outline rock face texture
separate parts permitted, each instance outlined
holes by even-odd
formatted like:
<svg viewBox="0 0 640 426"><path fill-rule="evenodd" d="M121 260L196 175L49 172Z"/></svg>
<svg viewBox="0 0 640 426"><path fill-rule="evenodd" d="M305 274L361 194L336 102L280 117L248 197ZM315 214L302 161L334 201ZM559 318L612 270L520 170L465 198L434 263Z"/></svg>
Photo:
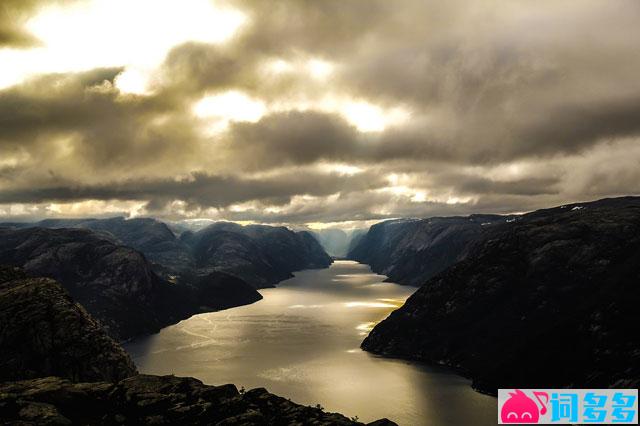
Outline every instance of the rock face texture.
<svg viewBox="0 0 640 426"><path fill-rule="evenodd" d="M339 414L327 413L321 409L298 405L288 400L269 393L265 389L260 388L240 393L234 385L208 386L196 379L167 376L138 375L124 380L116 384L106 383L74 383L55 377L0 384L0 419L14 424L31 425L65 425L76 424L109 425L126 424L223 425L363 425ZM374 426L388 426L396 424L387 420L381 420L370 424Z"/></svg>
<svg viewBox="0 0 640 426"><path fill-rule="evenodd" d="M564 206L526 214L513 222L500 225L476 242L464 259L427 281L403 306L374 328L362 344L363 349L379 354L446 365L456 368L473 379L474 388L493 393L499 388L540 388L571 387L577 388L636 387L640 384L640 334L636 332L640 314L640 198L628 197Z"/></svg>
<svg viewBox="0 0 640 426"><path fill-rule="evenodd" d="M34 223L4 224L13 228L37 227L52 228L76 228L91 229L112 242L132 248L142 253L149 261L154 272L166 280L187 285L201 283L214 272L221 272L235 276L248 283L254 288L272 287L279 282L292 276L292 272L304 269L329 267L331 260L316 240L308 232L294 232L286 228L258 225L241 226L234 223L218 222L196 232L187 231L178 236L163 222L149 218L126 219L118 217L107 219L53 219Z"/></svg>
<svg viewBox="0 0 640 426"><path fill-rule="evenodd" d="M220 222L211 225L197 232L186 232L181 235L180 240L189 247L194 255L197 268L201 271L221 271L238 276L256 288L272 287L279 282L293 276L292 272L305 269L326 268L333 262L315 238L307 232L294 232L284 227L277 227L258 225L241 226L233 223Z"/></svg>
<svg viewBox="0 0 640 426"><path fill-rule="evenodd" d="M30 228L20 229L0 228L0 263L23 267L29 275L55 278L85 308L104 325L109 335L119 340L153 332L196 313L254 302L262 298L255 290L238 278L215 271L181 285L173 284L159 277L143 254L131 248L116 244L112 238L86 229L58 229Z"/></svg>
<svg viewBox="0 0 640 426"><path fill-rule="evenodd" d="M31 224L21 224L17 226L35 226L47 228L80 228L93 230L121 245L130 247L144 254L147 259L153 264L159 264L177 271L194 267L193 258L188 248L177 239L174 234L165 223L151 218L134 218L125 220L122 216L105 219L49 219Z"/></svg>
<svg viewBox="0 0 640 426"><path fill-rule="evenodd" d="M426 219L404 219L387 221L373 225L365 235L356 239L347 256L350 259L369 264L374 272L388 276L388 281L402 284L418 286L441 271L464 258L470 245L480 237L484 235L487 230L514 218L510 216L486 215L472 215L468 217L437 217Z"/></svg>
<svg viewBox="0 0 640 426"><path fill-rule="evenodd" d="M0 381L15 380L55 375L75 381L117 381L136 374L136 369L124 349L108 336L99 324L79 305L75 303L58 283L49 278L29 278L20 269L8 267L0 267Z"/></svg>

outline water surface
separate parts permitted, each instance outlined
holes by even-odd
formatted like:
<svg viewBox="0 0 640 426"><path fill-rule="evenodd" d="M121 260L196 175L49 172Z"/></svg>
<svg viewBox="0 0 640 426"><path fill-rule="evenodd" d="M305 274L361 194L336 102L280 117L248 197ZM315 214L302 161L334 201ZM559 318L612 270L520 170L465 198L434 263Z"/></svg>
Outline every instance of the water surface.
<svg viewBox="0 0 640 426"><path fill-rule="evenodd" d="M254 304L223 311L198 315L164 329L160 333L134 341L126 345L141 373L194 376L209 384L233 383L246 388L265 387L272 392L306 405L320 404L329 411L336 411L368 422L385 416L404 426L425 425L495 425L497 416L496 399L472 391L468 381L446 370L373 356L359 349L359 345L369 330L405 300L416 288L381 282L385 277L371 273L367 266L348 261L337 261L328 269L297 272L295 277L279 284L278 288L261 290L264 299Z"/></svg>

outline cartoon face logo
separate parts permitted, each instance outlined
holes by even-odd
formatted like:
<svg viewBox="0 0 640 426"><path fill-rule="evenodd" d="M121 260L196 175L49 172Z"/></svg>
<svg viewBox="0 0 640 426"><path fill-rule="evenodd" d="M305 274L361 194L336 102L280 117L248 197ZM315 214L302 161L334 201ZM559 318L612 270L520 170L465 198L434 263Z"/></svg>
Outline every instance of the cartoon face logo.
<svg viewBox="0 0 640 426"><path fill-rule="evenodd" d="M547 411L546 406L549 398L547 393L543 392L534 392L534 395L542 407L539 411L537 404L523 392L517 388L514 393L509 393L510 397L503 405L501 411L501 421L504 423L533 424L538 423L540 415L544 415ZM540 397L545 397L545 402L541 401Z"/></svg>

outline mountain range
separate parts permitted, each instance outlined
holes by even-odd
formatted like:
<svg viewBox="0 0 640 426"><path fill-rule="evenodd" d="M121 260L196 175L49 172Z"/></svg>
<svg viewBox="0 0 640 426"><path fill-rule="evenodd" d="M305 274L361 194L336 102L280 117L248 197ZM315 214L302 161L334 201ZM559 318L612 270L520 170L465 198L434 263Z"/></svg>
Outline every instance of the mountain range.
<svg viewBox="0 0 640 426"><path fill-rule="evenodd" d="M118 340L126 340L136 336L149 333L197 313L222 309L254 302L262 298L256 289L273 286L278 282L293 276L295 270L328 267L332 261L312 235L306 232L294 232L284 227L244 226L228 223L216 223L195 233L188 231L178 236L164 223L154 219L113 219L47 220L35 223L7 224L0 226L0 264L19 266L32 276L43 276L57 279L73 297L104 325L111 336Z"/></svg>
<svg viewBox="0 0 640 426"><path fill-rule="evenodd" d="M428 279L467 256L468 246L487 230L506 222L515 220L514 216L486 215L472 215L465 217L435 217L424 219L401 219L385 221L371 226L367 233L354 240L346 258L370 265L374 272L387 276L388 280L396 283L417 286L422 284Z"/></svg>
<svg viewBox="0 0 640 426"><path fill-rule="evenodd" d="M640 197L623 197L561 206L507 218L468 218L469 224L460 225L461 218L436 222L440 231L435 232L429 221L393 222L372 227L355 254L364 253L394 274L411 269L427 279L404 305L374 327L362 344L363 349L377 354L449 366L470 377L476 389L493 394L500 388L602 388L611 387L634 388L640 384L640 339L635 324L640 323ZM444 266L437 251L444 250L452 260L449 266ZM373 247L362 246L368 241L374 243ZM383 262L386 253L390 262Z"/></svg>

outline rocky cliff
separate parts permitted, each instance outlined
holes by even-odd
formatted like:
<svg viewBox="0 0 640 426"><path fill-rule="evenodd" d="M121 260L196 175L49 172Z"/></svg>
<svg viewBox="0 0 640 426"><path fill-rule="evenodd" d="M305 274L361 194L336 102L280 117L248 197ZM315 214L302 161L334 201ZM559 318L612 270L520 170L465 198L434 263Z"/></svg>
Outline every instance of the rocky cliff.
<svg viewBox="0 0 640 426"><path fill-rule="evenodd" d="M374 328L362 344L363 349L379 354L452 366L471 377L476 388L493 393L498 388L536 388L573 387L578 388L637 387L640 382L640 336L635 328L640 319L640 198L627 197L565 206L543 210L524 215L514 222L501 224L475 243L463 260L430 279L396 311Z"/></svg>
<svg viewBox="0 0 640 426"><path fill-rule="evenodd" d="M124 350L104 332L102 328L81 306L74 302L58 283L49 278L30 278L20 269L0 266L0 381L34 378L53 375L76 381L117 381L136 374L135 368L131 360Z"/></svg>
<svg viewBox="0 0 640 426"><path fill-rule="evenodd" d="M55 377L0 384L0 419L8 423L26 425L67 425L76 424L109 425L126 424L130 425L149 424L197 425L331 425L363 425L340 414L324 412L321 408L298 405L284 398L271 394L262 388L240 393L234 385L208 386L196 379L167 376L138 375L115 384L109 383L74 383ZM396 424L385 419L374 422L369 426L390 426Z"/></svg>
<svg viewBox="0 0 640 426"><path fill-rule="evenodd" d="M294 232L284 227L257 225L243 226L228 222L216 222L196 232L185 231L179 237L163 222L150 218L125 219L120 217L105 219L51 219L33 223L13 223L4 225L13 228L43 227L48 228L75 228L90 229L117 244L130 247L142 253L150 262L153 270L164 279L187 285L198 285L214 272L221 272L238 277L255 288L272 287L279 282L292 276L292 272L304 269L329 267L331 260L319 243L306 232Z"/></svg>
<svg viewBox="0 0 640 426"><path fill-rule="evenodd" d="M419 286L427 280L448 267L464 258L470 245L486 233L487 229L515 219L511 216L485 215L472 215L467 217L437 217L425 219L405 219L386 221L372 226L366 234L355 241L347 256L350 259L369 264L374 272L388 276L388 281L404 284Z"/></svg>
<svg viewBox="0 0 640 426"><path fill-rule="evenodd" d="M85 229L56 229L34 228L16 229L0 228L0 263L23 267L29 275L49 277L58 280L73 297L104 325L110 335L119 340L153 332L196 313L254 302L262 298L254 289L238 278L219 272L211 272L184 283L174 284L158 276L143 254L131 248L119 245L110 237Z"/></svg>
<svg viewBox="0 0 640 426"><path fill-rule="evenodd" d="M227 222L217 222L197 232L187 232L181 235L181 241L191 248L195 258L197 267L201 270L219 270L238 276L257 288L272 287L280 281L292 277L292 272L307 269L328 267L332 261L314 237L306 232L293 232L287 228L258 225L243 226Z"/></svg>

